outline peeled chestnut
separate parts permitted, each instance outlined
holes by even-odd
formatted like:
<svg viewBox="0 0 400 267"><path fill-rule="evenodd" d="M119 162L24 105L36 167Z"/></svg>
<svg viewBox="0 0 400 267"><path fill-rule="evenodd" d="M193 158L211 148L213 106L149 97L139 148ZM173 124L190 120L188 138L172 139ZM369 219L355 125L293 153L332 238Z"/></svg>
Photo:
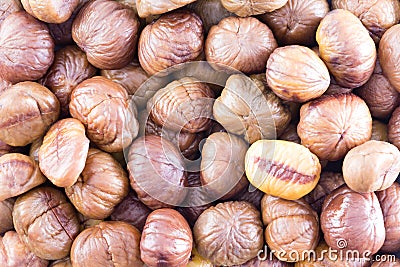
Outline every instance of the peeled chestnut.
<svg viewBox="0 0 400 267"><path fill-rule="evenodd" d="M5 232L13 229L13 223L12 212L15 201L15 199L13 198L9 198L3 201L0 201L0 235L4 234Z"/></svg>
<svg viewBox="0 0 400 267"><path fill-rule="evenodd" d="M245 17L262 14L267 12L271 12L284 6L289 0L267 0L269 1L261 0L247 0L243 1L227 0L221 0L222 4L227 10L236 14L241 17Z"/></svg>
<svg viewBox="0 0 400 267"><path fill-rule="evenodd" d="M299 144L301 143L300 137L298 136L297 131L297 125L290 123L279 136L279 140L283 140L293 142Z"/></svg>
<svg viewBox="0 0 400 267"><path fill-rule="evenodd" d="M145 18L151 15L156 15L166 13L173 10L177 9L190 3L196 1L194 0L136 0L136 6L139 16Z"/></svg>
<svg viewBox="0 0 400 267"><path fill-rule="evenodd" d="M398 41L400 38L400 25L398 24L393 26L385 32L379 44L379 59L383 73L387 78L392 86L400 93L400 65L398 64L396 59L400 56L400 53L398 47Z"/></svg>
<svg viewBox="0 0 400 267"><path fill-rule="evenodd" d="M388 138L389 142L393 144L398 148L400 149L400 107L397 107L393 112L389 121L388 126Z"/></svg>
<svg viewBox="0 0 400 267"><path fill-rule="evenodd" d="M382 141L388 142L388 129L387 124L385 124L377 120L373 120L372 125L372 129L371 140Z"/></svg>
<svg viewBox="0 0 400 267"><path fill-rule="evenodd" d="M71 0L67 1L61 0L50 0L46 1L30 0L20 0L24 8L28 13L42 21L49 23L62 23L68 20L72 14L74 10L79 6L80 0Z"/></svg>
<svg viewBox="0 0 400 267"><path fill-rule="evenodd" d="M0 24L6 17L15 12L21 11L23 9L20 0L4 0L0 2Z"/></svg>

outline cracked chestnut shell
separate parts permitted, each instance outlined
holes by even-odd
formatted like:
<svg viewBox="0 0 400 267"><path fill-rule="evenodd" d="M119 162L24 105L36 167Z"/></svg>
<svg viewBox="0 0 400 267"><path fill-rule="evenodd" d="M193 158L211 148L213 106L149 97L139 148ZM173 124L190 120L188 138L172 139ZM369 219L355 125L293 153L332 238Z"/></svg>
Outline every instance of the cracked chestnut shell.
<svg viewBox="0 0 400 267"><path fill-rule="evenodd" d="M394 253L400 250L400 190L400 186L398 182L394 182L391 186L384 190L376 192L380 205L382 209L385 227L386 237L383 245L381 250L385 252L390 252Z"/></svg>
<svg viewBox="0 0 400 267"><path fill-rule="evenodd" d="M134 53L136 49L136 45L139 27L139 23L133 10L116 1L106 0L98 0L89 2L80 10L73 23L72 28L72 38L76 43L86 54L89 62L94 66L100 69L113 69L122 68L132 61Z"/></svg>
<svg viewBox="0 0 400 267"><path fill-rule="evenodd" d="M84 52L80 50L77 46L68 46L56 51L54 61L47 73L40 81L40 83L50 89L56 96L60 102L61 114L62 117L68 117L69 113L69 104L72 91L78 84L85 80L94 76L97 70L89 63Z"/></svg>
<svg viewBox="0 0 400 267"><path fill-rule="evenodd" d="M85 125L89 139L97 145L101 149L107 152L118 152L129 145L138 133L139 127L137 117L135 104L131 102L125 89L120 85L101 76L96 76L82 82L72 91L70 103L69 107L71 116L79 120Z"/></svg>
<svg viewBox="0 0 400 267"><path fill-rule="evenodd" d="M358 250L360 254L368 250L371 254L375 254L383 245L385 238L385 231L383 214L377 197L374 192L361 194L352 190L346 186L342 186L327 196L324 202L320 219L322 231L327 244L334 249Z"/></svg>
<svg viewBox="0 0 400 267"><path fill-rule="evenodd" d="M43 183L47 180L40 171L38 164L31 157L18 153L9 153L0 157L0 201L2 201L12 197L18 196Z"/></svg>
<svg viewBox="0 0 400 267"><path fill-rule="evenodd" d="M20 0L25 10L31 15L42 21L49 23L62 23L68 20L71 16L74 10L79 6L80 0L71 0L67 1L61 0Z"/></svg>
<svg viewBox="0 0 400 267"><path fill-rule="evenodd" d="M179 205L185 199L187 192L184 187L187 185L187 181L183 159L178 149L168 140L156 135L148 135L146 136L137 138L132 144L129 150L127 167L129 172L131 186L135 191L141 201L151 209L156 209L164 207L169 207Z"/></svg>
<svg viewBox="0 0 400 267"><path fill-rule="evenodd" d="M47 267L49 263L47 260L40 258L30 251L26 245L22 242L18 234L14 231L9 231L4 234L4 236L0 236L0 262L1 266L13 267L22 266Z"/></svg>
<svg viewBox="0 0 400 267"><path fill-rule="evenodd" d="M4 19L11 14L15 12L17 12L23 10L20 0L4 0L0 2L0 25Z"/></svg>
<svg viewBox="0 0 400 267"><path fill-rule="evenodd" d="M86 266L123 266L142 267L143 263L140 259L140 255L139 244L141 236L140 232L133 226L124 222L108 221L106 222L102 222L81 232L76 238L72 246L70 256L72 265L77 267Z"/></svg>
<svg viewBox="0 0 400 267"><path fill-rule="evenodd" d="M308 148L322 160L336 161L343 158L350 149L359 145L369 140L371 136L372 126L372 119L367 105L361 98L351 93L344 94L326 95L303 105L300 110L300 120L296 130L301 139L301 143Z"/></svg>
<svg viewBox="0 0 400 267"><path fill-rule="evenodd" d="M128 193L129 187L129 181L126 173L117 161L109 154L97 149L92 148L88 151L84 169L80 174L76 183L69 187L65 188L65 193L72 203L80 213L89 218L94 219L104 219L111 215L116 205L119 204Z"/></svg>
<svg viewBox="0 0 400 267"><path fill-rule="evenodd" d="M60 259L68 255L73 241L80 231L80 226L76 212L72 205L68 202L64 194L59 190L49 187L38 187L17 198L13 211L13 220L15 229L23 242L34 254L43 259L52 260Z"/></svg>
<svg viewBox="0 0 400 267"><path fill-rule="evenodd" d="M63 187L72 186L77 181L80 174L84 168L89 146L89 139L86 137L84 125L79 120L71 118L67 118L59 121L52 126L43 138L43 142L38 152L39 164L40 169L47 178L54 184L59 187Z"/></svg>
<svg viewBox="0 0 400 267"><path fill-rule="evenodd" d="M372 74L375 66L375 62L377 57L375 44L368 32L357 17L348 11L341 9L337 9L328 13L321 21L316 33L316 39L319 46L320 56L339 85L348 88L356 88L366 83Z"/></svg>
<svg viewBox="0 0 400 267"><path fill-rule="evenodd" d="M397 24L388 29L383 36L379 44L378 54L383 74L386 76L392 86L400 93L400 66L397 62L397 60L400 56L400 49L399 45L400 35L400 25Z"/></svg>
<svg viewBox="0 0 400 267"><path fill-rule="evenodd" d="M19 82L26 81L36 80L42 77L46 72L52 63L54 58L54 42L45 23L40 22L24 11L11 13L0 25L0 78L8 81L14 84Z"/></svg>
<svg viewBox="0 0 400 267"><path fill-rule="evenodd" d="M51 91L37 83L33 82L21 82L11 87L0 95L0 139L9 145L16 146L24 146L32 142L43 135L50 125L54 123L58 119L60 108L59 102L56 97Z"/></svg>
<svg viewBox="0 0 400 267"><path fill-rule="evenodd" d="M389 142L396 146L396 147L400 149L400 107L397 107L392 114L390 119L388 123L388 138Z"/></svg>
<svg viewBox="0 0 400 267"><path fill-rule="evenodd" d="M252 143L260 139L273 139L283 131L290 122L291 115L289 110L276 95L272 92L257 74L249 78L240 74L236 74L229 77L223 90L220 97L218 97L214 103L213 110L213 116L228 132L240 135L244 135L245 140Z"/></svg>
<svg viewBox="0 0 400 267"><path fill-rule="evenodd" d="M172 209L163 208L152 212L148 217L142 233L140 244L140 248L141 258L144 263L150 267L164 266L179 267L184 267L188 262L191 255L193 244L192 232L185 218L178 212Z"/></svg>
<svg viewBox="0 0 400 267"><path fill-rule="evenodd" d="M12 212L15 201L15 199L13 198L9 198L0 202L0 235L12 229L13 229L13 223Z"/></svg>
<svg viewBox="0 0 400 267"><path fill-rule="evenodd" d="M274 49L277 48L277 43L269 27L253 17L242 18L234 17L227 17L211 28L208 34L205 45L205 52L207 61L212 64L220 65L224 65L245 73L259 73L264 72L268 58Z"/></svg>
<svg viewBox="0 0 400 267"><path fill-rule="evenodd" d="M305 102L320 96L328 89L330 82L329 72L323 61L308 47L294 45L276 48L270 56L267 62L266 73L267 82L272 91L280 98L288 101L299 102Z"/></svg>
<svg viewBox="0 0 400 267"><path fill-rule="evenodd" d="M281 46L297 44L307 46L311 46L316 43L315 34L318 26L323 17L329 12L329 3L325 0L289 0L284 6L272 12L266 13L260 16L260 20L267 24L273 32L276 39Z"/></svg>
<svg viewBox="0 0 400 267"><path fill-rule="evenodd" d="M393 0L365 1L351 0L332 0L332 9L343 9L349 11L359 18L362 23L369 32L371 36L375 42L379 42L380 39L385 32L387 30L391 27L399 22L400 18L400 5L399 1Z"/></svg>
<svg viewBox="0 0 400 267"><path fill-rule="evenodd" d="M396 179L400 172L400 152L397 147L387 142L371 140L352 149L347 153L344 159L342 168L344 180L350 189L361 193L365 193L383 190L391 186Z"/></svg>
<svg viewBox="0 0 400 267"><path fill-rule="evenodd" d="M222 5L229 11L241 17L247 17L266 13L267 12L271 12L284 6L289 0L271 0L267 1L263 0L247 0L243 1L229 0L221 0Z"/></svg>
<svg viewBox="0 0 400 267"><path fill-rule="evenodd" d="M273 253L277 258L283 261L292 261L289 253L292 251L297 251L301 256L303 251L308 250L313 250L317 246L319 239L319 221L317 213L315 212L307 202L302 199L298 200L287 200L275 197L266 194L261 201L261 211L263 223L267 226L264 233L266 242L271 250L286 252L284 253Z"/></svg>
<svg viewBox="0 0 400 267"><path fill-rule="evenodd" d="M388 129L387 124L381 122L377 120L373 120L372 125L372 129L371 140L382 141L388 142Z"/></svg>
<svg viewBox="0 0 400 267"><path fill-rule="evenodd" d="M136 6L138 13L140 17L145 18L152 15L157 15L169 12L170 11L177 9L195 1L196 0L137 0L136 2Z"/></svg>
<svg viewBox="0 0 400 267"><path fill-rule="evenodd" d="M207 85L194 78L186 77L179 80L173 81L165 87L157 91L153 97L147 102L147 111L150 112L150 118L157 124L168 129L179 132L179 131L183 131L191 133L196 133L207 130L211 125L212 109L214 93Z"/></svg>
<svg viewBox="0 0 400 267"><path fill-rule="evenodd" d="M203 24L199 16L193 12L185 11L175 11L170 13L163 15L158 19L144 28L140 36L138 48L138 56L140 64L147 73L150 76L170 67L179 64L195 60L201 53L203 49L204 34L203 31Z"/></svg>
<svg viewBox="0 0 400 267"><path fill-rule="evenodd" d="M228 266L242 264L257 256L258 251L263 247L263 239L262 234L263 228L259 212L252 204L242 201L232 201L218 204L214 207L208 209L202 213L196 222L193 229L194 238L199 254L203 257L210 260L212 264Z"/></svg>

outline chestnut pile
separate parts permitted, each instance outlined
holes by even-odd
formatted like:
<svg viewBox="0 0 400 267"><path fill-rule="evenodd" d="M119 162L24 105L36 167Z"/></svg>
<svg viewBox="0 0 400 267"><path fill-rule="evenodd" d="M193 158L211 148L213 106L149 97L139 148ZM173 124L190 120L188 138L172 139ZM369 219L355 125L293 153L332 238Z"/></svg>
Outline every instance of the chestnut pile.
<svg viewBox="0 0 400 267"><path fill-rule="evenodd" d="M400 0L355 1L349 0L0 0L0 266L74 266L179 267L236 266L249 267L400 266L400 217L400 184L396 181L400 171ZM326 252L331 250L348 257L331 257Z"/></svg>

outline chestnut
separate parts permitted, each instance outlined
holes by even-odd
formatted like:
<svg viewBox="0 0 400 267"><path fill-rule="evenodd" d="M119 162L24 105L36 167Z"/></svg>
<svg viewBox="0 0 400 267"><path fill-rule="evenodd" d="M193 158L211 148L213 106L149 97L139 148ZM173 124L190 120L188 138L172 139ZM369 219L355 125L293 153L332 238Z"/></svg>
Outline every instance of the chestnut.
<svg viewBox="0 0 400 267"><path fill-rule="evenodd" d="M61 0L50 0L46 1L28 0L20 0L24 8L28 13L42 21L49 23L62 23L68 20L72 14L74 10L79 6L80 0L71 0L67 1Z"/></svg>
<svg viewBox="0 0 400 267"><path fill-rule="evenodd" d="M20 0L4 0L0 2L0 23L9 15L15 12L17 12L23 10L23 8Z"/></svg>
<svg viewBox="0 0 400 267"><path fill-rule="evenodd" d="M289 0L271 0L267 1L261 0L247 0L243 1L227 0L221 0L222 5L229 11L234 13L241 17L245 17L262 14L267 12L271 12L284 6Z"/></svg>
<svg viewBox="0 0 400 267"><path fill-rule="evenodd" d="M400 25L398 24L393 26L384 33L379 44L379 59L383 73L387 78L392 86L400 93L400 80L399 76L400 72L400 67L397 63L396 59L400 56L398 47L398 43L397 41L400 37Z"/></svg>
<svg viewBox="0 0 400 267"><path fill-rule="evenodd" d="M388 142L388 128L387 124L381 122L377 120L373 120L372 123L372 129L371 140L382 141Z"/></svg>
<svg viewBox="0 0 400 267"><path fill-rule="evenodd" d="M8 199L1 201L0 202L0 235L1 235L8 231L13 229L13 223L12 212L15 201L15 199L13 198L8 198Z"/></svg>
<svg viewBox="0 0 400 267"><path fill-rule="evenodd" d="M140 17L145 18L152 15L157 15L169 12L170 11L177 9L190 3L196 1L194 0L136 0L136 5L137 11Z"/></svg>

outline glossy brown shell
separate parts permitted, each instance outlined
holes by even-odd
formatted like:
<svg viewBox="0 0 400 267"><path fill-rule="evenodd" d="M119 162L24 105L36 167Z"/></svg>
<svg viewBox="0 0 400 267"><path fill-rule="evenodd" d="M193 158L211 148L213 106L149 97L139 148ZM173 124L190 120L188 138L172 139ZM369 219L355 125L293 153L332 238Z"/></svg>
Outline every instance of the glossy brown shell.
<svg viewBox="0 0 400 267"><path fill-rule="evenodd" d="M141 234L136 228L127 223L123 222L108 221L106 222L102 222L81 232L76 238L71 249L71 262L73 266L81 267L86 266L123 266L142 267L143 265L140 259L140 254L139 245Z"/></svg>
<svg viewBox="0 0 400 267"><path fill-rule="evenodd" d="M0 24L6 17L15 12L21 11L23 9L20 0L4 0L0 2Z"/></svg>
<svg viewBox="0 0 400 267"><path fill-rule="evenodd" d="M156 135L150 135L137 138L132 144L128 153L128 169L130 176L130 183L132 187L138 195L139 199L151 209L155 209L163 207L171 207L171 205L179 205L185 198L187 193L184 187L187 183L187 179L184 170L184 163L179 151L171 142Z"/></svg>
<svg viewBox="0 0 400 267"><path fill-rule="evenodd" d="M15 199L14 198L10 198L3 201L0 201L0 235L4 234L5 232L13 229L13 223L12 212L15 201Z"/></svg>
<svg viewBox="0 0 400 267"><path fill-rule="evenodd" d="M138 55L139 61L144 70L150 75L155 74L174 65L195 60L199 56L203 49L204 34L203 33L203 24L199 16L192 12L186 11L175 11L164 15L154 22L146 26L143 30L140 36L138 48Z"/></svg>
<svg viewBox="0 0 400 267"><path fill-rule="evenodd" d="M297 128L297 132L303 145L307 147L322 160L326 160L335 161L343 158L350 149L365 142L371 138L372 120L368 107L362 99L351 93L346 94L339 94L323 96L316 100L307 103L302 106L300 112L300 121Z"/></svg>
<svg viewBox="0 0 400 267"><path fill-rule="evenodd" d="M68 255L73 241L80 231L80 227L76 212L72 205L68 202L64 194L60 191L56 189L48 187L38 187L21 196L16 200L13 211L13 220L15 229L23 242L33 253L41 258L51 260L60 259Z"/></svg>
<svg viewBox="0 0 400 267"><path fill-rule="evenodd" d="M266 242L272 250L286 252L284 253L275 253L279 260L292 261L290 251L297 251L301 255L303 250L313 250L317 246L319 238L319 221L317 213L313 210L309 204L303 200L286 200L268 195L266 194L261 201L261 211L263 222L266 227L264 234Z"/></svg>
<svg viewBox="0 0 400 267"><path fill-rule="evenodd" d="M37 83L31 82L21 82L11 87L0 95L0 139L9 145L18 146L24 146L32 142L44 134L48 127L58 119L60 108L59 102L56 97L51 91Z"/></svg>
<svg viewBox="0 0 400 267"><path fill-rule="evenodd" d="M400 25L395 25L386 31L381 40L379 44L379 53L378 53L381 66L383 73L387 78L393 87L400 93L400 65L397 63L400 58L400 51L399 47L400 37Z"/></svg>
<svg viewBox="0 0 400 267"><path fill-rule="evenodd" d="M315 34L318 26L323 17L329 12L329 6L327 0L289 0L284 6L272 12L266 13L260 16L260 20L266 23L270 27L273 32L275 37L280 45L291 45L296 44L310 46L316 43Z"/></svg>
<svg viewBox="0 0 400 267"><path fill-rule="evenodd" d="M54 58L54 42L45 24L37 20L24 11L20 11L9 15L0 25L0 78L14 83L31 80L36 80L42 77L46 72L52 63Z"/></svg>
<svg viewBox="0 0 400 267"><path fill-rule="evenodd" d="M174 210L163 208L152 212L148 217L142 233L142 237L140 243L141 260L150 267L164 266L185 267L190 258L193 244L192 232L187 222L181 214Z"/></svg>
<svg viewBox="0 0 400 267"><path fill-rule="evenodd" d="M25 10L30 14L40 20L49 23L62 23L68 20L72 14L74 10L79 6L80 0L71 0L67 1L59 0L20 0Z"/></svg>
<svg viewBox="0 0 400 267"><path fill-rule="evenodd" d="M0 157L0 201L4 201L8 198L18 196L43 183L47 180L40 171L38 164L31 157L18 153L9 153Z"/></svg>
<svg viewBox="0 0 400 267"><path fill-rule="evenodd" d="M107 0L98 0L87 3L80 11L74 21L72 27L72 36L77 45L87 54L88 61L94 66L101 69L112 69L121 68L127 65L133 59L133 55L136 49L136 45L138 34L139 23L134 11L115 1Z"/></svg>
<svg viewBox="0 0 400 267"><path fill-rule="evenodd" d="M96 76L82 82L73 90L69 107L71 115L79 120L85 125L89 139L97 145L101 149L107 152L117 152L128 146L137 135L139 128L138 122L136 118L136 106L130 101L126 90L120 85L101 76Z"/></svg>
<svg viewBox="0 0 400 267"><path fill-rule="evenodd" d="M320 56L323 60L339 85L348 88L356 88L366 83L372 74L375 66L376 57L377 59L375 44L368 32L357 17L348 11L339 9L330 12L322 19L316 33L316 37L319 47Z"/></svg>
<svg viewBox="0 0 400 267"><path fill-rule="evenodd" d="M277 47L277 43L270 28L253 17L243 18L227 17L211 28L205 43L205 52L207 61L214 64L218 64L228 66L244 73L259 73L264 72L267 60L273 50Z"/></svg>
<svg viewBox="0 0 400 267"><path fill-rule="evenodd" d="M304 46L292 45L275 49L267 61L266 72L267 83L274 93L282 99L297 102L305 102L320 96L326 91L330 83L330 78L328 70L323 61L310 49Z"/></svg>
<svg viewBox="0 0 400 267"><path fill-rule="evenodd" d="M242 1L230 0L221 0L222 5L229 11L234 13L239 16L244 17L248 17L250 16L262 14L267 12L271 12L284 6L289 0L246 0Z"/></svg>
<svg viewBox="0 0 400 267"><path fill-rule="evenodd" d="M84 52L80 50L77 46L66 46L56 52L54 61L47 73L39 82L50 89L57 97L60 103L61 111L61 116L66 117L69 115L69 104L72 91L77 85L86 79L93 77L96 73L96 69L89 63Z"/></svg>
<svg viewBox="0 0 400 267"><path fill-rule="evenodd" d="M392 114L390 119L388 123L388 138L389 142L393 144L398 148L400 149L400 107L397 107Z"/></svg>
<svg viewBox="0 0 400 267"><path fill-rule="evenodd" d="M91 148L87 155L85 167L81 173L76 183L69 187L65 188L65 191L67 196L78 211L88 218L97 219L104 219L111 215L115 206L121 202L128 193L129 187L129 181L126 173L115 159L109 154L100 150Z"/></svg>
<svg viewBox="0 0 400 267"><path fill-rule="evenodd" d="M169 12L170 11L177 9L190 3L196 1L194 0L137 0L136 2L136 6L139 16L144 18L153 15L157 15Z"/></svg>
<svg viewBox="0 0 400 267"><path fill-rule="evenodd" d="M242 201L232 201L218 204L214 207L212 207L203 212L197 220L193 229L194 238L199 254L205 258L209 259L213 265L222 265L226 266L242 264L257 256L258 251L263 247L263 239L262 234L263 228L259 212L252 204Z"/></svg>
<svg viewBox="0 0 400 267"><path fill-rule="evenodd" d="M331 193L325 200L322 209L321 218L321 226L326 243L334 249L357 250L361 253L368 251L372 254L376 253L382 246L385 239L385 233L384 220L381 208L378 199L374 193L361 194L351 190L346 186L342 186Z"/></svg>

